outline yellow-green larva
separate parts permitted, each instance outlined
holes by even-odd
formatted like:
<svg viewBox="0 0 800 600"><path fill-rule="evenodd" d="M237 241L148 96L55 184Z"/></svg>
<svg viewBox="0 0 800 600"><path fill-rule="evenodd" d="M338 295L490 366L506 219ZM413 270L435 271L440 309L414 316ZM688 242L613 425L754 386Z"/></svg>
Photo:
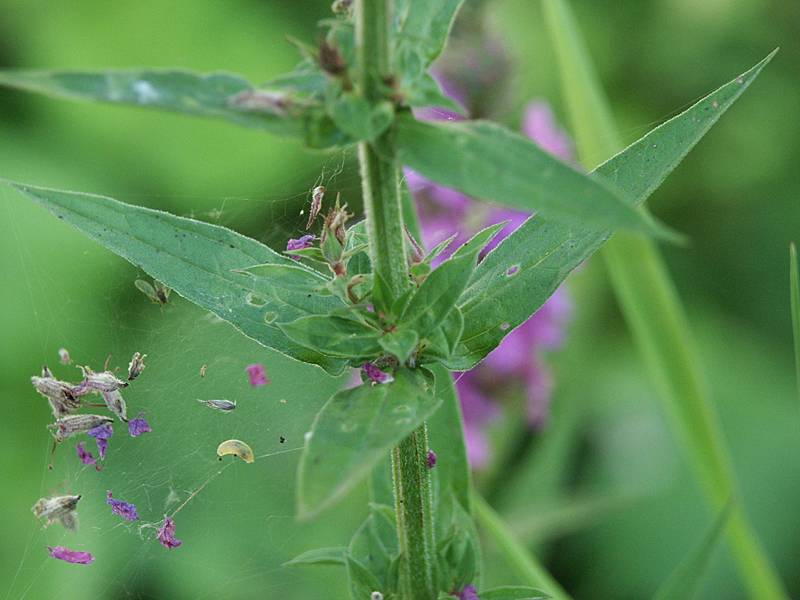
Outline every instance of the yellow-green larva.
<svg viewBox="0 0 800 600"><path fill-rule="evenodd" d="M234 439L223 441L217 448L217 453L220 459L224 456L231 454L238 457L247 463L253 463L255 459L254 454L250 446L246 443L242 441Z"/></svg>

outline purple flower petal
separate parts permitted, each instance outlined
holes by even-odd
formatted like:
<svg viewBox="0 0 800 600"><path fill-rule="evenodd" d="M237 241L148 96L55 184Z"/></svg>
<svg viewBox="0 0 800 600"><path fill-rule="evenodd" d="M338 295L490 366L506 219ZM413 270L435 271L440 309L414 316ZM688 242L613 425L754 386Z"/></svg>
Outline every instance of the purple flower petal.
<svg viewBox="0 0 800 600"><path fill-rule="evenodd" d="M313 246L313 242L316 238L312 235L304 235L297 239L288 239L286 250L299 250L308 248ZM290 257L294 260L300 260L301 257L297 255L294 255Z"/></svg>
<svg viewBox="0 0 800 600"><path fill-rule="evenodd" d="M107 498L106 502L112 507L112 512L120 516L127 521L135 521L139 519L138 513L135 505L119 500L112 498L112 491L107 491Z"/></svg>
<svg viewBox="0 0 800 600"><path fill-rule="evenodd" d="M570 139L564 131L560 129L548 104L542 101L535 101L528 104L526 108L522 128L523 132L545 151L565 161L570 161L574 159L574 150Z"/></svg>
<svg viewBox="0 0 800 600"><path fill-rule="evenodd" d="M79 442L76 446L76 450L79 458L84 465L95 465L96 470L100 470L100 468L97 464L97 459L95 459L91 452L85 449L84 442Z"/></svg>
<svg viewBox="0 0 800 600"><path fill-rule="evenodd" d="M458 595L459 600L480 600L476 588L472 585L466 585L461 591Z"/></svg>
<svg viewBox="0 0 800 600"><path fill-rule="evenodd" d="M364 363L362 366L362 374L366 376L372 383L386 383L391 380L391 376L381 370L376 366L371 363Z"/></svg>
<svg viewBox="0 0 800 600"><path fill-rule="evenodd" d="M269 383L269 380L266 374L265 367L259 363L247 365L246 370L248 376L250 385L256 387L265 385Z"/></svg>
<svg viewBox="0 0 800 600"><path fill-rule="evenodd" d="M48 551L51 557L56 559L75 564L91 564L94 560L94 556L88 552L70 550L62 546L56 546L54 547L48 546Z"/></svg>
<svg viewBox="0 0 800 600"><path fill-rule="evenodd" d="M152 430L147 421L144 417L144 413L139 413L136 418L129 421L128 425L129 433L131 437L137 437Z"/></svg>
<svg viewBox="0 0 800 600"><path fill-rule="evenodd" d="M104 460L108 446L108 439L113 436L113 427L109 424L104 424L88 431L87 434L95 438L100 459Z"/></svg>
<svg viewBox="0 0 800 600"><path fill-rule="evenodd" d="M433 450L429 450L427 456L427 465L428 469L433 469L436 464L437 460L437 456L435 452Z"/></svg>
<svg viewBox="0 0 800 600"><path fill-rule="evenodd" d="M183 544L181 540L175 538L175 523L173 519L165 515L164 521L161 527L158 531L157 536L159 541L165 548L170 549L176 548Z"/></svg>

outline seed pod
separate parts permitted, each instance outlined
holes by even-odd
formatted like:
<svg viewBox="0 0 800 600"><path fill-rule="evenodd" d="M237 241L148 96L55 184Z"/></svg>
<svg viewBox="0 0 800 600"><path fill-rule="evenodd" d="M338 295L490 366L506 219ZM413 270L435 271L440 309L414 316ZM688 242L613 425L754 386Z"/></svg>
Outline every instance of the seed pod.
<svg viewBox="0 0 800 600"><path fill-rule="evenodd" d="M68 415L60 418L53 424L46 426L52 430L56 441L60 442L74 435L86 432L102 425L112 423L113 419L107 416L91 414L81 414L77 415Z"/></svg>
<svg viewBox="0 0 800 600"><path fill-rule="evenodd" d="M119 379L110 371L105 371L97 373L87 366L80 367L84 377L83 381L72 390L77 395L81 395L93 392L99 393L108 392L114 392L129 385L128 383Z"/></svg>
<svg viewBox="0 0 800 600"><path fill-rule="evenodd" d="M255 459L254 454L249 445L242 441L233 439L222 442L217 449L217 453L221 460L223 456L231 454L238 457L247 463L253 463Z"/></svg>
<svg viewBox="0 0 800 600"><path fill-rule="evenodd" d="M109 392L102 392L101 394L108 409L122 421L127 423L127 407L124 399L119 391L114 390Z"/></svg>
<svg viewBox="0 0 800 600"><path fill-rule="evenodd" d="M33 514L39 519L46 519L45 528L55 521L60 521L64 527L71 531L75 531L77 527L77 517L76 510L77 504L81 497L80 495L67 495L63 496L56 496L39 499L32 508Z"/></svg>
<svg viewBox="0 0 800 600"><path fill-rule="evenodd" d="M80 401L76 396L71 385L67 383L54 378L48 367L43 366L41 377L32 377L31 382L38 393L47 398L53 412L54 418L58 419L63 416L75 411L80 405Z"/></svg>
<svg viewBox="0 0 800 600"><path fill-rule="evenodd" d="M237 402L224 399L216 399L206 400L198 399L197 401L219 411L228 412L232 411L237 407Z"/></svg>

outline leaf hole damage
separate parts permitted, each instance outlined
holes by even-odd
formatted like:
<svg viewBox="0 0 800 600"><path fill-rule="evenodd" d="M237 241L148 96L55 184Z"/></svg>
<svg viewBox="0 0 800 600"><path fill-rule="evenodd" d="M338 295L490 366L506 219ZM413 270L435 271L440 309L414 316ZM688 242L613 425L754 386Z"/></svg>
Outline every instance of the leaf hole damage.
<svg viewBox="0 0 800 600"><path fill-rule="evenodd" d="M246 303L251 306L258 307L262 307L266 305L267 301L262 297L251 292L248 292L245 297Z"/></svg>
<svg viewBox="0 0 800 600"><path fill-rule="evenodd" d="M264 321L269 324L271 324L275 322L277 318L277 313L276 313L272 311L268 311L264 313Z"/></svg>
<svg viewBox="0 0 800 600"><path fill-rule="evenodd" d="M506 276L508 277L512 277L518 273L520 269L520 265L519 264L515 264L508 268L506 272Z"/></svg>
<svg viewBox="0 0 800 600"><path fill-rule="evenodd" d="M510 323L506 322L504 322L500 324L500 329L503 331L507 331L510 327Z"/></svg>

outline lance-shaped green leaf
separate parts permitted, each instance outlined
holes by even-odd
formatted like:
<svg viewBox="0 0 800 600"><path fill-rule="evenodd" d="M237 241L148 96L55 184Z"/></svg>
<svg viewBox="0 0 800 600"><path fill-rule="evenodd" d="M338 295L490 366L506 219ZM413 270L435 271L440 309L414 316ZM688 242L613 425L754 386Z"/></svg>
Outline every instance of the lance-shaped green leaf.
<svg viewBox="0 0 800 600"><path fill-rule="evenodd" d="M47 95L165 110L199 116L223 119L242 126L267 130L278 135L314 137L314 145L326 146L344 142L343 136L331 130L327 136L320 133L324 128L320 121L325 119L321 106L304 94L305 89L318 83L318 75L310 71L295 73L295 77L272 82L270 88L257 88L240 76L223 72L203 74L180 70L144 70L77 71L0 71L0 85L22 89Z"/></svg>
<svg viewBox="0 0 800 600"><path fill-rule="evenodd" d="M429 440L430 448L437 454L437 463L432 473L435 492L439 498L447 498L448 491L468 514L471 510L471 472L469 466L463 427L463 416L451 373L439 365L432 365L430 369L435 378L435 396L442 401L442 407L428 420ZM444 506L444 502L437 502L435 506Z"/></svg>
<svg viewBox="0 0 800 600"><path fill-rule="evenodd" d="M348 92L344 92L340 95L329 100L327 107L329 115L338 128L347 134L355 141L365 140L371 141L386 130L394 119L394 109L392 104L387 101L372 104L363 96Z"/></svg>
<svg viewBox="0 0 800 600"><path fill-rule="evenodd" d="M479 264L459 303L465 317L465 327L457 353L447 364L451 369L464 370L471 368L500 343L504 336L521 324L547 300L569 273L599 248L610 236L613 231L566 224L537 216L527 221L506 239ZM682 113L658 127L595 170L625 191L637 207L647 198L752 82L772 57L773 53L746 72L702 99Z"/></svg>
<svg viewBox="0 0 800 600"><path fill-rule="evenodd" d="M456 304L474 269L480 251L506 223L498 223L479 232L457 250L450 259L444 262L428 276L410 300L401 318L401 323L414 328L423 336L432 333L444 320Z"/></svg>
<svg viewBox="0 0 800 600"><path fill-rule="evenodd" d="M441 402L433 396L430 384L418 373L402 369L396 372L394 382L377 385L363 385L336 393L321 409L314 422L299 464L298 487L298 507L300 516L307 518L332 504L369 474L371 470L390 450L435 412Z"/></svg>
<svg viewBox="0 0 800 600"><path fill-rule="evenodd" d="M654 600L690 600L695 597L699 589L703 576L707 570L714 552L720 541L731 512L732 501L729 501L719 514L699 545L684 559L662 585L654 596Z"/></svg>
<svg viewBox="0 0 800 600"><path fill-rule="evenodd" d="M443 50L453 22L463 0L399 0L396 5L395 30L396 56L405 63L411 63L409 56L414 56L415 71L421 73L436 59Z"/></svg>
<svg viewBox="0 0 800 600"><path fill-rule="evenodd" d="M332 315L311 315L283 323L278 323L278 327L291 339L297 343L331 357L346 358L369 358L377 356L382 350L379 342L382 332L358 320Z"/></svg>
<svg viewBox="0 0 800 600"><path fill-rule="evenodd" d="M284 563L283 566L306 566L311 565L338 566L342 566L346 564L346 555L349 550L345 547L326 547L309 550Z"/></svg>
<svg viewBox="0 0 800 600"><path fill-rule="evenodd" d="M790 246L790 295L791 315L793 330L795 360L796 378L797 387L800 394L800 272L798 264L797 252L794 242Z"/></svg>
<svg viewBox="0 0 800 600"><path fill-rule="evenodd" d="M0 180L26 195L110 250L170 287L177 293L229 322L245 334L262 344L298 360L319 365L331 373L339 373L344 367L343 361L333 360L290 340L274 323L279 320L291 320L311 314L324 314L345 306L333 296L312 295L257 278L240 271L256 264L273 264L296 267L296 263L258 242L223 227L173 215L160 211L126 204L104 196L57 190Z"/></svg>
<svg viewBox="0 0 800 600"><path fill-rule="evenodd" d="M397 117L397 147L402 162L427 178L477 198L494 201L516 209L539 212L544 216L565 223L576 225L626 228L658 234L668 237L673 235L642 211L636 210L619 191L601 177L582 173L545 152L530 140L498 124L482 121L435 123L415 120L409 113Z"/></svg>
<svg viewBox="0 0 800 600"><path fill-rule="evenodd" d="M505 586L482 591L478 594L481 600L545 600L551 597L542 591L535 588L520 586Z"/></svg>

